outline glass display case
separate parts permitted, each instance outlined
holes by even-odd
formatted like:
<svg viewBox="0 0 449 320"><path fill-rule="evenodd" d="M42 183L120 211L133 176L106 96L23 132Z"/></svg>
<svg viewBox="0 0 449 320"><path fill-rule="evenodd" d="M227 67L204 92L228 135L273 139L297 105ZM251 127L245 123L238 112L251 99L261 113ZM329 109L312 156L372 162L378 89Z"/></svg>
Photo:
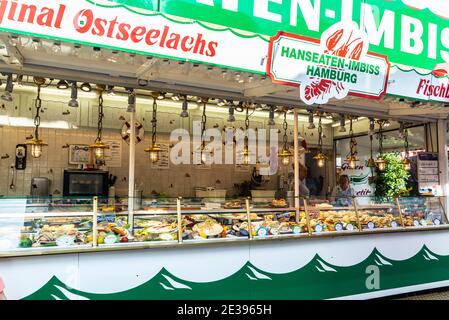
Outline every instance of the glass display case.
<svg viewBox="0 0 449 320"><path fill-rule="evenodd" d="M128 197L111 199L58 197L46 198L9 198L1 197L0 202L0 256L19 255L118 249L122 247L131 247L142 248L154 245L173 245L203 243L278 239L337 234L342 235L369 232L404 231L408 229L425 230L449 228L448 222L444 208L444 198L431 197L377 198L348 198L344 202L347 206L340 206L342 202L323 201L300 199L300 206L296 208L290 206L282 199L269 202L262 202L247 198L233 199L225 199L217 202L202 198L150 198L134 202L136 209L130 213L128 209Z"/></svg>
<svg viewBox="0 0 449 320"><path fill-rule="evenodd" d="M383 198L371 197L360 197L355 200L354 203L359 217L361 228L367 231L381 229L398 228L403 227L403 220L395 198L389 198L381 197Z"/></svg>

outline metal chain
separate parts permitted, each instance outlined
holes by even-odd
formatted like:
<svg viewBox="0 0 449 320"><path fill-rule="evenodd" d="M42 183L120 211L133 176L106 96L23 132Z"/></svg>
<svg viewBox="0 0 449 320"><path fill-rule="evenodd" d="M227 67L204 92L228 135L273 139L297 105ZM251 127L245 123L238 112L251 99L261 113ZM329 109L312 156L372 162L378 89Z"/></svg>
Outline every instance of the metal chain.
<svg viewBox="0 0 449 320"><path fill-rule="evenodd" d="M381 157L383 154L383 134L382 132L384 123L383 120L381 120L378 122L379 126L378 138L379 142L379 151Z"/></svg>
<svg viewBox="0 0 449 320"><path fill-rule="evenodd" d="M356 156L356 147L357 143L354 137L353 126L353 119L354 118L350 117L350 128L349 133L351 138L350 143L350 152L351 156Z"/></svg>
<svg viewBox="0 0 449 320"><path fill-rule="evenodd" d="M39 127L41 122L40 113L42 105L42 101L40 97L41 87L40 83L36 86L38 87L37 92L37 97L35 101L36 115L34 119L35 131L34 138L37 140L39 140Z"/></svg>
<svg viewBox="0 0 449 320"><path fill-rule="evenodd" d="M152 118L151 123L152 121L152 146L153 148L156 144L157 130L157 97L154 97L153 100Z"/></svg>
<svg viewBox="0 0 449 320"><path fill-rule="evenodd" d="M100 90L99 95L98 115L98 127L97 138L96 140L97 142L102 140L102 136L103 120L104 116L103 107L103 95L102 97L103 92L104 91Z"/></svg>
<svg viewBox="0 0 449 320"><path fill-rule="evenodd" d="M205 143L204 138L205 135L207 118L206 113L206 105L207 103L205 99L203 102L203 109L201 123L201 150L203 151L205 147Z"/></svg>
<svg viewBox="0 0 449 320"><path fill-rule="evenodd" d="M284 133L283 140L284 144L284 148L287 149L287 143L288 139L287 132L288 128L287 119L286 120L287 116L287 111L285 111L284 114L284 120L283 125Z"/></svg>
<svg viewBox="0 0 449 320"><path fill-rule="evenodd" d="M245 121L246 135L247 133L247 132L249 128L250 123L249 118L249 107L247 103L246 108L246 116Z"/></svg>
<svg viewBox="0 0 449 320"><path fill-rule="evenodd" d="M319 149L319 153L322 153L322 143L323 145L322 136L322 130L323 132L322 125L322 114L319 115L318 130L318 135L319 133L318 139Z"/></svg>
<svg viewBox="0 0 449 320"><path fill-rule="evenodd" d="M409 147L408 136L408 132L407 128L404 128L403 137L404 135L405 145L405 153L406 151L405 157L408 157Z"/></svg>

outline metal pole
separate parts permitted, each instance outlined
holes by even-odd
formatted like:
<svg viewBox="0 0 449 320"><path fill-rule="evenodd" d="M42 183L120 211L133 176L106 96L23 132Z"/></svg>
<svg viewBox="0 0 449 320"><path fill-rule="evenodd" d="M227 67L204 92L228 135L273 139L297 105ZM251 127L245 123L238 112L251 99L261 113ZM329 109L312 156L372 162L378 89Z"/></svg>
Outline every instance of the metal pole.
<svg viewBox="0 0 449 320"><path fill-rule="evenodd" d="M444 200L444 210L447 216L449 207L449 203L448 198L449 187L448 185L449 181L448 174L448 150L447 143L448 139L447 126L447 119L439 119L438 122L438 141L439 163L439 178L442 191L442 195Z"/></svg>
<svg viewBox="0 0 449 320"><path fill-rule="evenodd" d="M294 110L294 198L296 213L295 218L296 222L299 222L299 211L300 207L299 196L299 142L298 138L299 134L298 123L298 113L296 107Z"/></svg>
<svg viewBox="0 0 449 320"><path fill-rule="evenodd" d="M129 183L128 190L128 223L130 226L131 230L133 230L134 222L134 215L135 193L135 156L136 134L135 128L136 116L135 109L134 111L130 113L130 132L129 155L129 170L128 185Z"/></svg>
<svg viewBox="0 0 449 320"><path fill-rule="evenodd" d="M92 231L92 236L93 238L92 243L93 247L97 247L98 245L98 197L96 196L94 197L93 198L93 212Z"/></svg>

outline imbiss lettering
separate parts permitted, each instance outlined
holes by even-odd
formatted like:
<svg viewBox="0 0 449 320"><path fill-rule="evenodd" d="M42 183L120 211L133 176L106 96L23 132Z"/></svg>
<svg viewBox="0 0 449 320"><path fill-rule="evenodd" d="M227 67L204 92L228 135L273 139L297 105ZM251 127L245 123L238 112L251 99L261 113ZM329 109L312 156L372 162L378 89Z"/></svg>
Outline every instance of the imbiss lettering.
<svg viewBox="0 0 449 320"><path fill-rule="evenodd" d="M89 33L94 36L113 38L123 41L130 41L134 43L139 43L143 41L149 46L158 46L165 48L184 51L211 57L215 56L218 43L214 41L207 41L201 33L198 33L194 36L187 35L183 36L175 32L171 32L169 26L164 26L162 29L143 26L133 26L128 23L118 21L118 16L111 20L103 19L95 16L93 10L81 10L75 17L73 21L77 32L84 34Z"/></svg>

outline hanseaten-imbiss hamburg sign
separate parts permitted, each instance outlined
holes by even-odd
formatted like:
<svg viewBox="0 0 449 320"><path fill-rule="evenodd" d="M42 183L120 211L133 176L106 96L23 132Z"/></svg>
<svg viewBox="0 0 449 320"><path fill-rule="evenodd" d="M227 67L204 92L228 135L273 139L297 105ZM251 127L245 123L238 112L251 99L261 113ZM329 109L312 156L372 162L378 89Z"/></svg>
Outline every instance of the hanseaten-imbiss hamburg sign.
<svg viewBox="0 0 449 320"><path fill-rule="evenodd" d="M315 104L325 104L332 98L341 99L349 95L377 99L386 94L390 65L386 56L368 52L369 43L367 34L359 29L358 25L354 22L339 22L324 31L320 40L313 39L280 31L270 42L267 68L267 72L275 83L299 86L301 100L310 105Z"/></svg>

